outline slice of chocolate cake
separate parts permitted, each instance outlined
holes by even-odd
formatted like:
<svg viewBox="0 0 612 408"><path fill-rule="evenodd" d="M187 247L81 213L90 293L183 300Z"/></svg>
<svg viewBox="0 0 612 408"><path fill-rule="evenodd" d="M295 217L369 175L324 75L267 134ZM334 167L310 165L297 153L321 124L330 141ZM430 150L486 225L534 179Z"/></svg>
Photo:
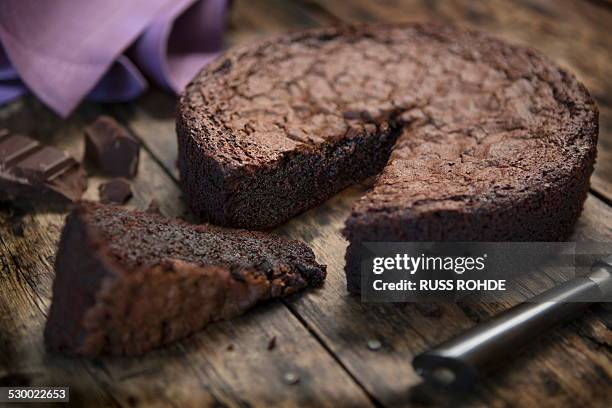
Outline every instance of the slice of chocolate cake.
<svg viewBox="0 0 612 408"><path fill-rule="evenodd" d="M53 299L45 332L45 342L50 350L76 355L138 355L196 332L209 323L240 315L259 301L285 296L309 286L320 287L326 277L325 266L317 264L313 252L304 243L262 233L228 229L207 225L192 225L151 213L126 210L120 207L89 203L83 203L68 216L61 238L56 259Z"/></svg>
<svg viewBox="0 0 612 408"><path fill-rule="evenodd" d="M433 24L401 24L319 29L283 36L252 45L232 49L202 71L187 88L179 104L177 124L181 181L187 202L196 215L217 224L259 229L272 227L325 200L354 181L379 173L374 189L355 205L344 232L351 244L346 256L349 290L359 291L358 248L363 241L434 241L438 240L525 241L552 241L568 238L585 200L596 153L598 130L598 111L587 90L574 76L534 50L509 44L478 32Z"/></svg>

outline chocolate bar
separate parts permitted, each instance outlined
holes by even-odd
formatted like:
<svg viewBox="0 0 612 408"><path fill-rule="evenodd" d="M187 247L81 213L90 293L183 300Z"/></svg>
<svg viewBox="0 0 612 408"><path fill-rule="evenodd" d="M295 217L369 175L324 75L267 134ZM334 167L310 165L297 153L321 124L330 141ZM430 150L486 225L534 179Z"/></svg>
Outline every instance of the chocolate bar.
<svg viewBox="0 0 612 408"><path fill-rule="evenodd" d="M54 147L43 145L37 141L26 136L12 133L5 129L0 129L0 196L7 196L11 199L26 198L36 200L50 200L54 202L73 202L79 200L87 186L86 174L79 162L65 152Z"/></svg>

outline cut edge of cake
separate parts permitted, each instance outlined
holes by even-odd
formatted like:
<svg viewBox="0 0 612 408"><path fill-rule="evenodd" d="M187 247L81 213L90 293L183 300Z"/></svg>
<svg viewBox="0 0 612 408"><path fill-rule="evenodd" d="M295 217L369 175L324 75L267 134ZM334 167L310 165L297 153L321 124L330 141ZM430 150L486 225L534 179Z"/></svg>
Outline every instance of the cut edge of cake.
<svg viewBox="0 0 612 408"><path fill-rule="evenodd" d="M239 316L258 302L291 294L309 286L322 286L327 268L314 262L314 254L304 243L278 238L285 243L307 251L310 264L285 264L278 266L286 272L279 277L269 276L254 266L232 270L231 266L210 264L200 265L178 259L161 259L154 265L126 268L112 254L101 233L88 221L88 213L101 205L81 202L69 215L62 233L55 265L56 274L53 290L53 299L45 330L45 342L49 350L71 355L93 356L102 354L115 355L140 355L148 351L186 337L213 322ZM201 227L180 221L171 221L178 228L188 228L196 230ZM134 217L163 217L154 214L132 211Z"/></svg>

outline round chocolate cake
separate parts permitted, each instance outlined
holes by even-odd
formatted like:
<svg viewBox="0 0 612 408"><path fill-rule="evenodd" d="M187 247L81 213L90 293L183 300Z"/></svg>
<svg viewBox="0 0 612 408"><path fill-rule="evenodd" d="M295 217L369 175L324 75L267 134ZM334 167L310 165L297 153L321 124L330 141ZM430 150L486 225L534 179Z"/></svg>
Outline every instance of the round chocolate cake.
<svg viewBox="0 0 612 408"><path fill-rule="evenodd" d="M599 113L587 90L572 75L532 49L508 44L478 32L430 24L406 24L390 26L363 26L312 30L275 38L257 44L232 49L202 71L187 88L179 103L177 127L181 181L187 202L197 216L217 224L254 229L271 228L321 202L352 183L378 173L376 184L355 206L344 231L350 243L346 256L349 290L359 291L359 262L354 255L361 241L553 241L567 238L580 213L595 160Z"/></svg>

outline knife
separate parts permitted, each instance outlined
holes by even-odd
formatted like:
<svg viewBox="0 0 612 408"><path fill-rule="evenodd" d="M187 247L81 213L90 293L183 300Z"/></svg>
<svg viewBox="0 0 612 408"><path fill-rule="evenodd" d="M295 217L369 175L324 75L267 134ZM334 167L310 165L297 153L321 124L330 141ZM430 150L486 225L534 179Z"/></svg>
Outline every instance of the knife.
<svg viewBox="0 0 612 408"><path fill-rule="evenodd" d="M528 344L538 335L563 322L575 317L593 302L610 301L612 297L612 254L594 264L587 276L575 278L537 295L528 302L524 302L440 345L415 357L412 364L417 373L432 385L450 390L462 391L472 388L483 375L495 368L499 367L502 362Z"/></svg>

